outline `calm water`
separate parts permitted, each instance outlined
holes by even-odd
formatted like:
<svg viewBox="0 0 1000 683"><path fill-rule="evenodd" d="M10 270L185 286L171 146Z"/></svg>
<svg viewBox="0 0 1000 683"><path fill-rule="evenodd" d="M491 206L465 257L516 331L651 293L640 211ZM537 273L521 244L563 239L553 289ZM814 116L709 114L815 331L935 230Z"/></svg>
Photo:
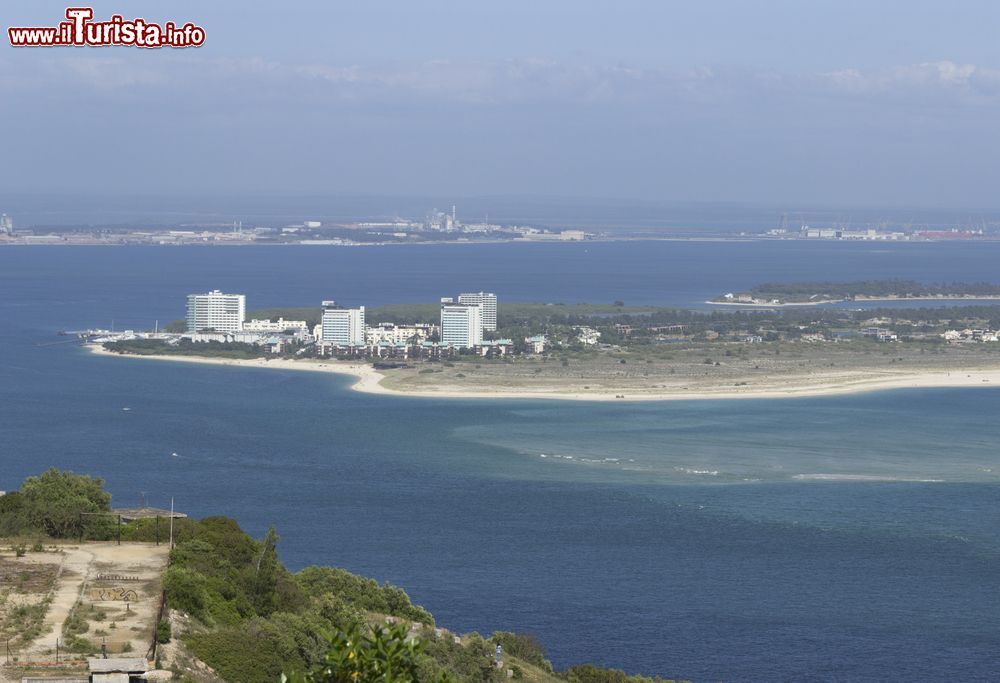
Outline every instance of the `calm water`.
<svg viewBox="0 0 1000 683"><path fill-rule="evenodd" d="M394 301L427 301L468 288L495 289L506 300L694 304L714 294L768 280L910 277L925 280L994 280L1000 245L885 245L621 243L578 245L452 246L384 249L249 248L166 249L0 248L0 490L51 465L105 476L118 504L170 504L194 515L229 514L257 535L274 523L282 536L281 553L288 565L335 564L402 585L451 629L532 631L547 644L557 666L583 661L699 680L995 680L1000 660L1000 465L997 390L929 390L819 399L618 405L509 401L460 402L362 395L347 391L345 378L92 357L71 344L50 345L57 330L95 325L144 326L181 317L184 293L214 287L247 292L251 308L332 298L371 306Z"/></svg>

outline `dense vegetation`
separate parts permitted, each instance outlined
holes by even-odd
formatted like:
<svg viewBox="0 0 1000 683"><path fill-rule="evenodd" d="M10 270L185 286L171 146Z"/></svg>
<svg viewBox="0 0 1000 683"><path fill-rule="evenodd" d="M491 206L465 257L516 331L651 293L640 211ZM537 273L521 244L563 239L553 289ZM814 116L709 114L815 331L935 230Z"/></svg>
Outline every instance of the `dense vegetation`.
<svg viewBox="0 0 1000 683"><path fill-rule="evenodd" d="M845 306L822 306L702 311L655 307L632 307L621 305L510 304L501 306L497 331L488 336L514 340L514 356L528 351L524 338L544 333L548 340L546 354L562 361L599 359L604 351L615 354L623 362L640 362L674 358L679 351L712 354L719 347L726 356L746 353L746 341L762 341L761 349L770 345L807 339L852 340L851 344L837 347L846 353L869 354L879 343L862 335L863 327L882 327L922 353L946 348L942 334L949 329L1000 329L1000 305L982 304L942 307L853 309ZM276 357L299 358L315 356L313 347L294 347L276 356L259 347L243 344L182 344L173 346L159 340L136 340L110 343L107 348L124 353L157 353L232 358ZM417 319L422 309L437 310L435 305L400 305L377 309L400 321ZM470 363L513 362L515 357L487 361L476 354L455 354L449 361ZM584 344L579 335L581 326L599 331L600 346ZM998 349L994 343L975 346L977 353L993 353Z"/></svg>
<svg viewBox="0 0 1000 683"><path fill-rule="evenodd" d="M538 334L570 336L575 327L588 326L602 332L601 341L629 345L643 342L643 337L655 337L672 325L686 337L696 337L709 331L721 333L739 331L795 338L804 332L855 329L869 319L886 318L890 328L898 318L903 329L918 321L923 327L942 328L947 325L979 324L997 329L1000 325L1000 305L974 305L932 308L870 308L862 310L834 307L726 310L703 311L652 306L633 307L617 304L502 304L499 309L498 330L488 336L516 340ZM867 296L876 296L881 292L922 292L928 296L950 296L968 290L983 296L1000 295L1000 285L926 285L902 280L867 283L823 283L780 285L762 285L754 290L754 297L787 298L807 293L806 298L816 293L822 298L841 298L847 291L859 293L868 284ZM438 323L439 307L435 304L399 304L367 310L366 320L372 325L378 322L411 323ZM317 309L274 309L252 313L248 317L303 319L305 311L320 314ZM246 346L218 344L219 349L203 349L204 345L198 345L197 354L220 355L247 351L223 348ZM621 326L632 328L639 334L621 335ZM184 347L177 347L176 354L191 353ZM150 353L156 353L158 348L150 344ZM133 346L142 353L143 344Z"/></svg>
<svg viewBox="0 0 1000 683"><path fill-rule="evenodd" d="M170 606L193 617L197 626L181 638L192 652L228 680L250 683L276 681L283 671L297 682L342 681L430 681L445 678L455 681L499 681L505 677L491 665L490 655L500 643L517 675L556 681L562 675L553 673L542 646L531 636L500 631L487 640L476 634L464 635L458 643L451 634L435 630L432 614L413 603L402 589L330 567L308 567L295 574L285 569L275 554L278 538L273 529L259 542L246 535L232 519L212 516L200 521L188 519L175 521L176 546L163 580ZM154 532L152 520L130 525L126 537L130 539L151 539ZM350 679L351 671L374 672L387 667L394 672L387 677ZM353 651L361 669L349 669L343 658ZM395 626L382 631L388 617L394 620ZM388 650L397 654L388 660L381 659ZM618 681L617 673L608 671L609 681Z"/></svg>
<svg viewBox="0 0 1000 683"><path fill-rule="evenodd" d="M104 537L110 537L110 519L101 520L95 516L110 512L111 495L103 490L104 483L102 479L62 471L52 468L38 476L28 477L22 484L19 491L14 491L0 497L0 537L43 535L55 538L75 538L85 530L92 532L99 526Z"/></svg>
<svg viewBox="0 0 1000 683"><path fill-rule="evenodd" d="M179 636L186 648L226 680L243 683L274 683L282 679L297 683L410 683L416 681L504 681L507 675L493 666L492 653L497 645L503 646L505 669L511 670L515 679L561 683L669 683L660 678L652 679L586 665L555 673L541 644L533 636L499 631L487 639L473 632L460 638L435 627L431 613L412 602L402 589L330 567L309 567L295 574L286 569L277 556L278 536L272 528L260 541L248 536L232 518L210 517L200 520L186 518L173 521L175 545L162 581L171 608L188 616L189 629ZM100 479L52 469L24 481L20 490L0 496L0 536L45 535L56 539L79 534L81 513L108 513L111 500ZM156 537L155 519L144 519L123 526L122 541L153 541ZM69 616L63 634L68 643L79 636L82 613ZM157 640L164 643L175 637L166 621L157 628Z"/></svg>
<svg viewBox="0 0 1000 683"><path fill-rule="evenodd" d="M993 296L1000 295L1000 284L984 283L921 283L913 280L897 279L843 282L765 283L753 287L748 293L756 298L767 299L778 299L786 301L806 301L812 298L822 299L841 299L893 297L905 298L909 297L962 296Z"/></svg>
<svg viewBox="0 0 1000 683"><path fill-rule="evenodd" d="M133 339L107 342L103 345L108 350L118 353L127 353L135 355L153 355L186 356L196 355L208 357L240 360L256 358L265 354L264 350L251 344L234 342L226 343L214 341L208 342L194 343L189 340L182 340L176 344L170 344L158 339ZM294 350L287 353L281 355L294 356Z"/></svg>

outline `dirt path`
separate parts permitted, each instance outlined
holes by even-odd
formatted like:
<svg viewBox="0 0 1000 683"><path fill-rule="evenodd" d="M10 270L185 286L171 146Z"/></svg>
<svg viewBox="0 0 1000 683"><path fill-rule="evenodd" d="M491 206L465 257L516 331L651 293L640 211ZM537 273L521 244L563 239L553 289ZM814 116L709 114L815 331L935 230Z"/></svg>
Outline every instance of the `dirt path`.
<svg viewBox="0 0 1000 683"><path fill-rule="evenodd" d="M63 625L67 617L80 596L80 590L87 577L95 555L84 548L64 548L52 600L43 623L42 635L33 642L26 654L28 658L34 659L43 652L55 648L57 638L61 638Z"/></svg>
<svg viewBox="0 0 1000 683"><path fill-rule="evenodd" d="M42 635L22 650L22 661L47 661L52 659L57 637L65 649L64 624L78 602L86 608L87 630L80 635L91 643L96 653L103 642L112 654L128 652L135 656L145 656L158 612L161 590L160 578L168 557L168 547L142 543L132 543L119 546L112 543L89 543L79 546L65 546L61 548L62 561L50 605L44 620Z"/></svg>

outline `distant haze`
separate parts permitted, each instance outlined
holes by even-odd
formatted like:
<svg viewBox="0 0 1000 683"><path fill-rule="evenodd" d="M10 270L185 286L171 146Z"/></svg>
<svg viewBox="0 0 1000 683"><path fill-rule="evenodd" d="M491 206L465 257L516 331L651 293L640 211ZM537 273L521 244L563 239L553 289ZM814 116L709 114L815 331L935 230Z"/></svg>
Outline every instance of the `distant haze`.
<svg viewBox="0 0 1000 683"><path fill-rule="evenodd" d="M117 1L94 3L97 19L116 13L159 21L194 21L208 30L204 48L182 51L119 48L0 49L0 125L3 135L0 187L7 195L90 193L111 198L199 195L460 197L517 196L829 206L949 207L970 211L999 206L996 187L1000 142L1000 62L995 45L1000 23L1000 3L988 1L861 0L673 1L614 0L481 3L454 0L266 3ZM5 0L2 26L57 24L67 4L42 0Z"/></svg>

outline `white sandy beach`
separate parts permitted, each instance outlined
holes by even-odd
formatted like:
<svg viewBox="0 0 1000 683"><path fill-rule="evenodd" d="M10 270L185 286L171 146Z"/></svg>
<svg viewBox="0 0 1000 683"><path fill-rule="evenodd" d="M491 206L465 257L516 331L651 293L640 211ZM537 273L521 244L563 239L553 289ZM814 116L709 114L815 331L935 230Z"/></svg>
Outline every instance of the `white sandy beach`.
<svg viewBox="0 0 1000 683"><path fill-rule="evenodd" d="M591 391L559 390L543 387L538 389L499 387L493 390L471 390L453 385L443 384L439 388L401 391L382 386L384 375L366 363L308 360L268 359L236 360L187 356L135 355L116 354L98 345L90 344L85 347L98 355L128 358L241 367L344 374L353 376L358 380L350 387L356 391L405 397L492 399L501 398L594 401L640 401L786 398L848 394L898 389L965 387L1000 387L1000 368L953 369L949 371L918 371L896 370L879 373L820 373L797 376L774 376L769 385L749 387L719 386L694 386L644 390L633 387L616 390L606 389Z"/></svg>

